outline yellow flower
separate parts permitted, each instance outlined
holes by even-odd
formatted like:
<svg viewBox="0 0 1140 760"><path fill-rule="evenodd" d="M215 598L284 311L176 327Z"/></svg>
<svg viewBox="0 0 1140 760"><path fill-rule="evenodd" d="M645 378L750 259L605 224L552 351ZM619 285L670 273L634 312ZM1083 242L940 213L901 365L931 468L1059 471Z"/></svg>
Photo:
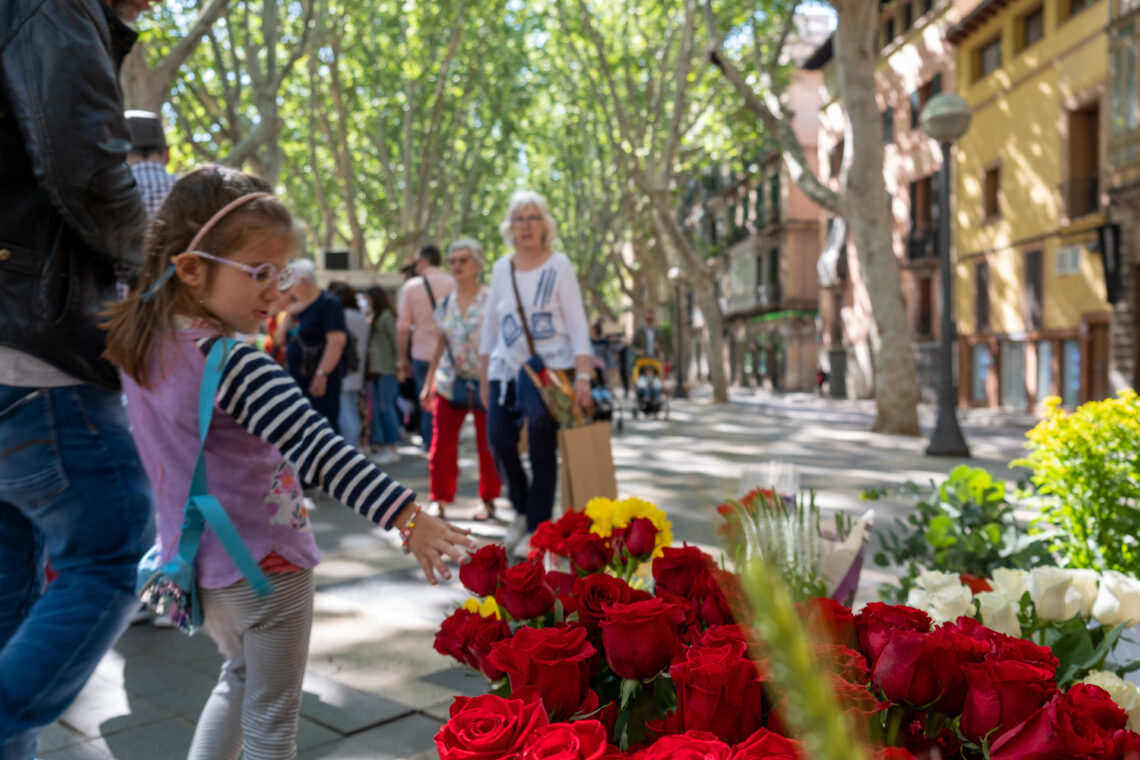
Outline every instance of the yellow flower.
<svg viewBox="0 0 1140 760"><path fill-rule="evenodd" d="M586 504L585 514L592 520L591 532L604 538L608 538L612 533L615 526L614 520L616 505L615 501L602 497L595 497Z"/></svg>
<svg viewBox="0 0 1140 760"><path fill-rule="evenodd" d="M463 605L463 609L478 614L484 618L493 616L500 620L503 618L497 603L493 596L487 596L481 601L476 598L470 598L465 601Z"/></svg>
<svg viewBox="0 0 1140 760"><path fill-rule="evenodd" d="M613 520L613 527L624 527L636 518L642 518L649 519L658 530L653 557L662 556L662 548L672 545L673 537L670 523L665 512L651 502L635 497L630 497L623 500L616 505L615 514Z"/></svg>

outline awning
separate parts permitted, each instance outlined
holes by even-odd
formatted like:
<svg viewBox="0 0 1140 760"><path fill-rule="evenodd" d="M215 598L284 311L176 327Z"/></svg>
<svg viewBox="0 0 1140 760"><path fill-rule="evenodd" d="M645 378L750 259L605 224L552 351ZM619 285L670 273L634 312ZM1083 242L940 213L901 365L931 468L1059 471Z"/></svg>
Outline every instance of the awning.
<svg viewBox="0 0 1140 760"><path fill-rule="evenodd" d="M827 240L817 263L817 270L820 286L825 288L836 286L846 281L848 276L847 257L847 232L845 220L841 217L833 217L830 222Z"/></svg>

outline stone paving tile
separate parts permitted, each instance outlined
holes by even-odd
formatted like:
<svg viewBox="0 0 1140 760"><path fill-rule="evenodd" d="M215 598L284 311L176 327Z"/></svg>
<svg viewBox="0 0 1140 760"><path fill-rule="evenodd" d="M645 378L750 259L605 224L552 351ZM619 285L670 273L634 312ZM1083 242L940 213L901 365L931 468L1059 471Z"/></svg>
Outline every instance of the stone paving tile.
<svg viewBox="0 0 1140 760"><path fill-rule="evenodd" d="M297 739L297 748L301 751L324 746L343 739L343 735L318 724L303 716L299 720Z"/></svg>
<svg viewBox="0 0 1140 760"><path fill-rule="evenodd" d="M84 736L91 738L132 728L145 726L163 719L173 717L173 712L168 709L164 709L145 697L130 697L122 688L109 686L103 679L93 677L74 702L61 717L61 721Z"/></svg>
<svg viewBox="0 0 1140 760"><path fill-rule="evenodd" d="M475 696L488 693L488 682L484 676L466 668L460 667L454 667L438 671L421 677L421 680L441 686L456 694L460 694L468 696Z"/></svg>
<svg viewBox="0 0 1140 760"><path fill-rule="evenodd" d="M39 738L39 754L43 755L47 753L80 744L88 739L67 725L57 722L46 728Z"/></svg>
<svg viewBox="0 0 1140 760"><path fill-rule="evenodd" d="M301 712L304 717L318 724L344 735L350 735L409 714L412 708L378 695L360 691L333 680L314 673L308 673L305 677Z"/></svg>
<svg viewBox="0 0 1140 760"><path fill-rule="evenodd" d="M101 740L96 739L55 751L49 752L43 752L38 756L44 760L108 760L113 757L103 748Z"/></svg>
<svg viewBox="0 0 1140 760"><path fill-rule="evenodd" d="M341 742L299 753L298 760L409 760L414 757L422 758L435 757L433 739L442 722L420 714L413 714L398 720L353 736Z"/></svg>
<svg viewBox="0 0 1140 760"><path fill-rule="evenodd" d="M191 743L194 727L190 722L180 718L171 718L144 726L102 736L101 741L108 754L117 760L149 760L168 759L173 760L184 757Z"/></svg>

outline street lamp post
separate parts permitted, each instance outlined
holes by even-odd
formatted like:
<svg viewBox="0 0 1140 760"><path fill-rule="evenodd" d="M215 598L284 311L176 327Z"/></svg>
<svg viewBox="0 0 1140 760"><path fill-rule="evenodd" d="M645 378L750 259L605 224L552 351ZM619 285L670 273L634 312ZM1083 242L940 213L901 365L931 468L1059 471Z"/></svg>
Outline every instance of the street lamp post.
<svg viewBox="0 0 1140 760"><path fill-rule="evenodd" d="M942 168L940 180L939 249L941 291L940 376L936 425L926 451L926 455L968 457L969 450L956 416L956 388L952 372L952 343L954 328L951 316L952 304L952 278L950 250L950 193L951 145L965 133L971 121L971 111L968 103L957 94L947 93L933 97L922 110L920 121L923 130L940 144L942 155Z"/></svg>
<svg viewBox="0 0 1140 760"><path fill-rule="evenodd" d="M674 294L674 302L675 364L675 386L673 397L679 399L687 399L688 397L684 381L684 366L683 313L681 291L683 277L680 267L674 266L668 270L667 277L673 286Z"/></svg>

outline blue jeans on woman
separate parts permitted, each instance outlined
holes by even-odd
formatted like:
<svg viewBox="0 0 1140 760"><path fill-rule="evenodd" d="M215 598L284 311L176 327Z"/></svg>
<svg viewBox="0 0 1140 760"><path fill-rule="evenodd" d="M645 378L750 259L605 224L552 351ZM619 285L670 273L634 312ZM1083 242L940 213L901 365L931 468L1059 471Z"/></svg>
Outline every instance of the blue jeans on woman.
<svg viewBox="0 0 1140 760"><path fill-rule="evenodd" d="M340 395L339 416L337 427L338 433L353 447L358 447L361 435L361 421L357 399L358 391L342 391Z"/></svg>
<svg viewBox="0 0 1140 760"><path fill-rule="evenodd" d="M81 385L41 389L0 385L0 756L6 760L32 760L40 731L59 717L77 695L139 604L134 594L137 562L154 540L152 494L130 434L121 395ZM44 552L59 575L45 592Z"/></svg>
<svg viewBox="0 0 1140 760"><path fill-rule="evenodd" d="M501 403L502 381L491 381L487 414L487 437L501 478L508 486L510 500L517 514L526 516L527 532L532 534L539 524L552 518L558 471L557 452L557 425L548 415L528 420L528 443L532 477L528 478L518 451L519 438L523 424L523 416L516 403L515 382L507 382L505 395Z"/></svg>
<svg viewBox="0 0 1140 760"><path fill-rule="evenodd" d="M374 444L387 445L395 445L401 441L399 420L397 416L395 401L399 394L399 383L394 375L382 374L369 382L372 406L372 414L370 426L370 442Z"/></svg>

